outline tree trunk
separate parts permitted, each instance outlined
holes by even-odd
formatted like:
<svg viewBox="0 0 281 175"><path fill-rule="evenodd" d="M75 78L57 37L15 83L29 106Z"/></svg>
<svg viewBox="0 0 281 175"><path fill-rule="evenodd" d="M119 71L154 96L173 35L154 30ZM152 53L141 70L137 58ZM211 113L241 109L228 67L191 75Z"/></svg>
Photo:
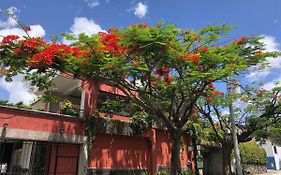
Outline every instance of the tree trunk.
<svg viewBox="0 0 281 175"><path fill-rule="evenodd" d="M232 148L231 144L223 144L222 146L223 166L223 174L226 175L231 175L231 156Z"/></svg>
<svg viewBox="0 0 281 175"><path fill-rule="evenodd" d="M178 130L170 130L173 141L172 144L172 150L171 165L171 169L170 171L171 175L179 175L181 170L180 163L180 149L182 133Z"/></svg>

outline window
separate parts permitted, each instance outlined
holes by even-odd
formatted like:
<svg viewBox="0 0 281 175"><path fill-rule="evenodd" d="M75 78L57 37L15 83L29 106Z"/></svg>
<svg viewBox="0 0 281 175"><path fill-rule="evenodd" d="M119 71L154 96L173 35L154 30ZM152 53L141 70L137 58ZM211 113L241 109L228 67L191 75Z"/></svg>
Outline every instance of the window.
<svg viewBox="0 0 281 175"><path fill-rule="evenodd" d="M98 95L97 106L98 111L101 112L112 114L120 115L125 116L130 116L131 113L130 108L130 104L129 99L125 96L118 95L103 91L98 91Z"/></svg>

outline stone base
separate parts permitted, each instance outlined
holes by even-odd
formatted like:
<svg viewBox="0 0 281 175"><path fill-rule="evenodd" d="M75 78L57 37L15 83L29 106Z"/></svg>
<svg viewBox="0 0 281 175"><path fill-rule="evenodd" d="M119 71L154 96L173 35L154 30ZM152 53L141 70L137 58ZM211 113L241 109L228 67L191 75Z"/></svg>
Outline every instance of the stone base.
<svg viewBox="0 0 281 175"><path fill-rule="evenodd" d="M266 166L267 165L260 165L248 164L244 164L243 167L245 172L248 172L250 174L262 174L266 172L267 171Z"/></svg>
<svg viewBox="0 0 281 175"><path fill-rule="evenodd" d="M132 169L88 169L88 173L86 174L91 175L145 175L149 174L146 170Z"/></svg>

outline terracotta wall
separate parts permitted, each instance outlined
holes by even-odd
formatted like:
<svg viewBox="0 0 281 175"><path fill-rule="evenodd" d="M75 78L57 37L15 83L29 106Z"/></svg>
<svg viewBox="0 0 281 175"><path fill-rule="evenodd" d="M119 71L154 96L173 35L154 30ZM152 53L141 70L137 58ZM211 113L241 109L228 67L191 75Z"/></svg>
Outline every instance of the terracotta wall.
<svg viewBox="0 0 281 175"><path fill-rule="evenodd" d="M93 144L93 148L91 157L88 161L88 167L92 169L141 169L150 171L152 174L156 174L157 167L166 167L170 165L171 151L171 140L167 131L163 130L152 129L147 135L139 136L127 136L108 134L103 134L99 133L96 135L96 139ZM0 107L0 127L3 127L4 124L8 124L7 128L23 129L27 130L47 132L59 132L62 127L65 134L74 135L85 135L84 128L85 124L83 120L49 114L39 113L15 109ZM183 143L183 150L181 156L181 165L185 168L188 164L188 159L191 160L191 156L187 151L187 147L189 144L190 140L188 136L186 136ZM51 160L51 169L53 165ZM66 149L64 150L72 153ZM51 150L55 152L55 149Z"/></svg>
<svg viewBox="0 0 281 175"><path fill-rule="evenodd" d="M89 168L94 169L144 169L149 171L156 172L156 167L162 167L166 168L170 166L171 152L171 140L167 131L161 130L156 130L156 137L154 137L155 141L151 140L153 138L149 138L149 135L145 137L122 136L106 134L97 134L96 139L93 144L93 149L89 163ZM188 163L191 158L191 154L187 153L187 148L189 144L190 140L188 136L186 136L183 143L183 149L181 155L181 163L182 167L192 167Z"/></svg>
<svg viewBox="0 0 281 175"><path fill-rule="evenodd" d="M93 169L107 169L111 168L116 169L148 169L150 164L149 143L148 139L146 139L139 137L121 136L117 135L103 134L97 134L96 139L93 144L93 149L91 157L89 161L89 167Z"/></svg>
<svg viewBox="0 0 281 175"><path fill-rule="evenodd" d="M162 130L158 130L157 133L156 145L157 153L157 166L164 166L162 167L168 166L170 165L172 146L172 141L168 132L169 131ZM183 138L183 139L180 156L181 166L185 167L188 166L189 166L189 160L191 160L191 153L188 152L188 145L189 145L191 141L189 136L187 135L186 134Z"/></svg>
<svg viewBox="0 0 281 175"><path fill-rule="evenodd" d="M58 132L62 129L64 129L64 134L83 135L85 135L84 128L84 121L77 119L73 118L47 114L40 113L21 110L8 108L0 107L0 127L3 127L4 124L8 124L7 128L22 129L35 131L52 132Z"/></svg>

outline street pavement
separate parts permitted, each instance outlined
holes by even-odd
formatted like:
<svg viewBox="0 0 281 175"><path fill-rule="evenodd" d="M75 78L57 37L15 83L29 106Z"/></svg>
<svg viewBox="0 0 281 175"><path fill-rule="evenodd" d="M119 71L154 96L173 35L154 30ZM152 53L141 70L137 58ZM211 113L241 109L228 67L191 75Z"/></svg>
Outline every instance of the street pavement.
<svg viewBox="0 0 281 175"><path fill-rule="evenodd" d="M254 174L257 175L281 175L281 171L268 170L266 173L260 174Z"/></svg>

